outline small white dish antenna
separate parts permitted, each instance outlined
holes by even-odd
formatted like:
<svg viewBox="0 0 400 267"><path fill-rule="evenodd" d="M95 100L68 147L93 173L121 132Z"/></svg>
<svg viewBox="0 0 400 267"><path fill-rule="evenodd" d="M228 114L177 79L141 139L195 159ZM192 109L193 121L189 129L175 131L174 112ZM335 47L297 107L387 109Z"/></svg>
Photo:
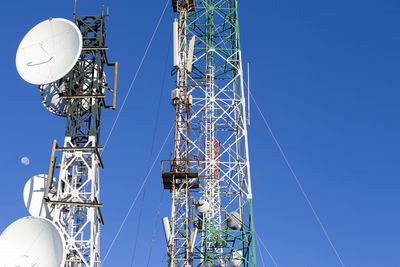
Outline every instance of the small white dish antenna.
<svg viewBox="0 0 400 267"><path fill-rule="evenodd" d="M0 266L11 267L19 266L56 267L60 267L64 266L66 256L65 241L57 226L47 219L35 217L25 217L16 221L6 228L0 237Z"/></svg>
<svg viewBox="0 0 400 267"><path fill-rule="evenodd" d="M45 108L53 114L64 117L67 116L68 103L69 103L68 99L64 99L60 97L59 93L63 93L65 91L66 83L66 79L61 79L52 83L39 86L42 102Z"/></svg>
<svg viewBox="0 0 400 267"><path fill-rule="evenodd" d="M46 218L51 220L53 217L52 211L53 211L52 207L44 200L44 196L47 180L47 175L43 174L39 174L34 176L28 180L24 187L23 196L24 202L27 209L32 216Z"/></svg>
<svg viewBox="0 0 400 267"><path fill-rule="evenodd" d="M242 222L240 218L241 218L239 213L235 211L233 212L232 212L228 215L227 220L228 227L232 229L237 230L242 228Z"/></svg>
<svg viewBox="0 0 400 267"><path fill-rule="evenodd" d="M231 267L240 267L242 263L243 253L241 250L234 250L232 253L232 260L231 258L230 263Z"/></svg>
<svg viewBox="0 0 400 267"><path fill-rule="evenodd" d="M63 77L71 70L78 60L82 50L82 36L80 31L74 23L68 20L61 18L53 18L40 23L33 28L25 35L18 48L16 56L16 65L18 72L23 79L29 83L37 85L48 84L53 82Z"/></svg>
<svg viewBox="0 0 400 267"><path fill-rule="evenodd" d="M198 200L195 204L196 206L196 210L200 213L204 213L208 211L209 209L209 203L203 199Z"/></svg>

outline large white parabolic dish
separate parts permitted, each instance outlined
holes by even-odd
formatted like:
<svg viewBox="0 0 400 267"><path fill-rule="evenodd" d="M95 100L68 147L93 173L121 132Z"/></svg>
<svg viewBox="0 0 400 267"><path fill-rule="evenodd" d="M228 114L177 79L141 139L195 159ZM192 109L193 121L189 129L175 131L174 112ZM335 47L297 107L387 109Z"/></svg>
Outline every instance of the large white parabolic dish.
<svg viewBox="0 0 400 267"><path fill-rule="evenodd" d="M53 216L52 212L53 210L51 206L47 204L48 203L44 200L44 196L46 185L47 179L47 175L43 174L38 174L40 175L36 175L29 179L25 185L23 193L23 197L25 205L29 213L33 216L39 217L46 218L51 220Z"/></svg>
<svg viewBox="0 0 400 267"><path fill-rule="evenodd" d="M16 56L16 65L18 72L23 79L29 83L38 85L51 83L63 77L71 70L78 60L82 50L82 36L80 31L74 23L68 20L61 18L53 18L40 23L33 28L25 35L18 48Z"/></svg>
<svg viewBox="0 0 400 267"><path fill-rule="evenodd" d="M16 221L6 228L0 237L0 266L5 267L25 266L56 267L64 266L65 262L65 241L62 235L56 226L50 221L44 218L30 217L25 217Z"/></svg>

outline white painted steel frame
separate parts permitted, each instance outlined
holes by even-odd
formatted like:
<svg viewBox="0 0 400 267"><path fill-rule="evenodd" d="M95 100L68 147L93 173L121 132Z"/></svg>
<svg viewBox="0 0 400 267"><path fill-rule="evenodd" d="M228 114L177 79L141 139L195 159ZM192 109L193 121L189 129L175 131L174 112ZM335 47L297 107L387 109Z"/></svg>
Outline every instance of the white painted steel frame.
<svg viewBox="0 0 400 267"><path fill-rule="evenodd" d="M177 125L175 147L175 160L180 152L184 152L184 158L194 154L200 162L200 187L198 192L190 192L183 187L173 189L171 221L172 234L176 240L179 236L186 241L179 244L174 240L173 250L169 247L170 257L169 266L228 266L234 255L243 255L239 259L235 256L235 261L240 262L245 266L256 266L254 252L252 212L252 194L248 145L246 109L241 52L239 47L238 22L236 14L229 14L235 17L232 21L228 20L212 7L218 5L227 5L226 10L233 9L227 2L200 1L196 8L194 22L188 21L188 14L185 9L179 11L179 55L177 73L177 88L183 88L183 106L177 106ZM196 217L201 223L199 230L200 234L195 242L188 242L191 224L184 220L190 212L189 198L205 199L210 208L204 214L196 213ZM208 19L214 11L215 18L235 29L233 33L222 27L214 28L210 38L220 39L218 51L213 47L216 42L207 39L206 23L201 24ZM188 38L196 38L192 72L185 71L185 63L187 59ZM232 212L238 212L241 229L230 229L227 222ZM185 113L187 117L178 115L184 111L184 103L189 97L191 101L190 111ZM195 243L195 248L189 248L189 243ZM178 254L189 258L177 258ZM193 255L186 253L193 250ZM196 36L196 32L203 35Z"/></svg>
<svg viewBox="0 0 400 267"><path fill-rule="evenodd" d="M174 161L179 171L190 172L188 149L188 140L186 139L188 127L187 121L188 115L188 106L189 96L187 93L187 70L186 66L188 59L188 39L186 33L186 28L187 12L181 12L178 22L177 31L177 40L174 36L174 49L179 49L174 51L174 65L177 64L177 87L180 96L176 101L175 137L174 154ZM192 214L190 200L189 185L190 181L187 179L178 186L174 177L172 183L171 232L171 239L168 247L169 263L171 267L189 266L191 262L190 241L190 230L189 226L191 214ZM176 37L176 22L174 22L174 34Z"/></svg>
<svg viewBox="0 0 400 267"><path fill-rule="evenodd" d="M91 206L80 206L73 204L57 204L55 207L55 214L53 221L61 230L64 235L66 242L67 256L66 267L91 267L100 266L100 215L97 207ZM100 160L94 151L82 150L72 150L63 150L60 170L57 182L57 191L55 201L86 203L87 204L99 202L100 185L99 187L99 174ZM71 143L71 137L65 137L64 148L78 148ZM96 147L96 143L95 136L90 136L88 142L84 147Z"/></svg>
<svg viewBox="0 0 400 267"><path fill-rule="evenodd" d="M205 255L213 254L213 263L227 266L233 251L244 249L243 244L232 244L228 242L221 248L215 248L216 239L221 237L224 242L237 236L241 235L240 231L226 230L226 220L228 214L235 211L239 212L241 221L245 223L248 219L247 200L252 198L250 171L250 166L248 154L247 126L246 122L245 103L243 84L243 74L240 60L239 66L235 66L238 74L230 80L224 81L214 79L215 74L214 67L210 66L208 70L209 78L205 86L188 75L189 84L196 84L196 86L189 88L188 93L193 96L193 103L189 119L190 135L185 137L189 140L189 153L198 154L200 161L200 177L202 177L200 185L200 197L210 203L210 209L205 215L203 221L205 226L201 239L196 244L201 253L202 261L209 263L209 259L204 259ZM239 50L228 57L224 57L211 48L207 53L212 54L231 65L230 58L237 55L241 58ZM210 152L206 145L210 143L219 143L219 156L215 155L214 151ZM198 57L195 62L210 56L205 54ZM218 181L215 176L215 172L219 173Z"/></svg>

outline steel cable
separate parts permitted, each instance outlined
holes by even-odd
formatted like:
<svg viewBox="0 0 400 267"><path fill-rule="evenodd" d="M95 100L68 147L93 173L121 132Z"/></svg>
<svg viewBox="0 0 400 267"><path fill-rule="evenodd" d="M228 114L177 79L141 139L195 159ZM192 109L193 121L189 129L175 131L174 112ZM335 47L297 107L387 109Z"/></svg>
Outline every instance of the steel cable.
<svg viewBox="0 0 400 267"><path fill-rule="evenodd" d="M174 124L173 124L169 131L169 132L164 141L154 161L153 161L152 165L145 178L140 188L132 202L130 207L123 220L119 228L106 253L105 257L104 257L100 266L102 266L106 260L114 244L126 222L133 208L134 207L139 196L147 182L153 169L155 164L159 157L164 147L174 128Z"/></svg>
<svg viewBox="0 0 400 267"><path fill-rule="evenodd" d="M258 248L262 263L264 267L266 266L265 264L263 255L260 248L260 242L257 237L256 235L256 241L255 239L257 247Z"/></svg>
<svg viewBox="0 0 400 267"><path fill-rule="evenodd" d="M159 220L161 208L163 200L164 195L162 191L161 192L161 196L159 205L157 210L157 214L155 218L155 221L153 229L152 238L149 253L147 261L147 267L149 266L152 253L153 246L155 239L155 238L157 231L157 224L159 224Z"/></svg>
<svg viewBox="0 0 400 267"><path fill-rule="evenodd" d="M162 79L159 96L156 114L156 118L154 122L153 132L150 152L149 153L149 164L148 168L150 168L151 160L153 153L155 142L155 140L157 135L159 118L160 113L160 109L162 101L163 93L165 85L166 75L168 66L168 62L170 53L171 45L171 36L168 42L168 47L162 77ZM138 224L137 223L136 235L135 239L132 253L131 266L133 266L136 250L137 239L138 239L142 215L142 211L144 203L146 188L144 188L142 202L139 213ZM150 257L152 248L150 248L150 253L149 257ZM153 239L151 245L152 246L153 244ZM158 216L156 216L156 221L158 217ZM158 215L159 214L159 210L157 214ZM149 262L149 258L147 262Z"/></svg>
<svg viewBox="0 0 400 267"><path fill-rule="evenodd" d="M124 107L132 89L146 57L156 34L163 18L166 10L168 6L169 0L167 0L161 15L146 48L139 65L133 78L126 94L116 117L111 128L104 144L103 149L101 152L101 156L103 154L117 123L121 113ZM161 148L146 177L142 185L132 203L121 225L110 246L107 251L107 252L100 265L101 267L105 261L121 231L126 221L136 202L138 197L143 189L144 185L146 184L150 174L153 168L155 163L164 147L166 142L170 135L172 131L173 127L172 126Z"/></svg>
<svg viewBox="0 0 400 267"><path fill-rule="evenodd" d="M267 248L262 240L256 231L254 231L256 236L256 241L258 238L259 243L263 244L262 245L262 246L269 256L276 267L278 267L278 265L276 261L270 252Z"/></svg>
<svg viewBox="0 0 400 267"><path fill-rule="evenodd" d="M284 152L281 146L271 128L262 112L255 99L251 92L250 95L254 103L264 122L264 123L273 139L281 154L294 179L295 179L297 185L311 210L313 214L324 234L335 254L342 267L344 267L344 265L340 256L329 235L326 229L316 211L313 206L300 181L295 173Z"/></svg>
<svg viewBox="0 0 400 267"><path fill-rule="evenodd" d="M114 129L117 123L121 113L124 107L128 97L132 89L134 84L143 64L151 45L158 30L160 24L163 18L169 2L171 0L167 0L161 15L155 28L148 44L142 57L141 61L135 74L133 79L132 80L128 90L121 105L121 107L115 119L108 135L104 144L103 149L101 153L101 155L103 154L106 147L108 143Z"/></svg>

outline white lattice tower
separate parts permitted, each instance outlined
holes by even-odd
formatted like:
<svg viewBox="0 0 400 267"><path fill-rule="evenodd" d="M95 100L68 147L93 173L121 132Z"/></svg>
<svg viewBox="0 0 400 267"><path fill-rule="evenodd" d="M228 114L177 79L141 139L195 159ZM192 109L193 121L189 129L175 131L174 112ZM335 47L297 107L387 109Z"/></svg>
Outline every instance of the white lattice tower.
<svg viewBox="0 0 400 267"><path fill-rule="evenodd" d="M187 242L181 248L181 253L185 252L186 261L178 262L170 261L171 266L227 266L230 262L235 266L256 266L252 206L252 198L247 131L247 123L241 53L239 39L237 0L216 1L212 0L173 0L174 11L179 13L179 63L176 69L178 88L183 95L176 97L173 90L173 103L182 105L177 111L175 143L175 161L177 157L177 151L184 151L182 159L199 159L199 187L196 192L180 186L180 192L173 192L172 217L176 217L178 206L175 201L179 195L182 203L179 207L190 217L195 208L189 206L192 202L197 204L193 224L189 217L185 222L185 231L178 233L176 228L180 225L176 219L171 218L172 240L179 235ZM183 111L185 115L178 118L179 110ZM165 178L163 172L164 188L168 189ZM193 39L195 42L192 49L190 45ZM188 235L198 230L199 234Z"/></svg>
<svg viewBox="0 0 400 267"><path fill-rule="evenodd" d="M66 238L66 247L68 251L66 266L83 266L87 267L98 266L100 262L100 226L101 216L99 213L99 208L96 204L99 200L99 168L101 164L98 155L95 151L90 149L96 147L95 137L91 136L85 148L76 147L71 142L71 138L66 136L65 140L62 155L58 182L55 200L55 213L53 221L61 230Z"/></svg>
<svg viewBox="0 0 400 267"><path fill-rule="evenodd" d="M185 67L187 60L187 45L188 41L186 33L186 28L187 12L181 12L178 22L178 44L177 87L178 96L175 100L176 111L175 128L174 156L171 162L172 182L171 192L172 194L171 220L171 238L168 250L170 266L189 266L191 259L191 255L189 247L190 228L192 200L190 198L190 189L192 180L187 174L193 172L193 163L196 162L188 153L188 125L189 97L187 93L187 71Z"/></svg>

